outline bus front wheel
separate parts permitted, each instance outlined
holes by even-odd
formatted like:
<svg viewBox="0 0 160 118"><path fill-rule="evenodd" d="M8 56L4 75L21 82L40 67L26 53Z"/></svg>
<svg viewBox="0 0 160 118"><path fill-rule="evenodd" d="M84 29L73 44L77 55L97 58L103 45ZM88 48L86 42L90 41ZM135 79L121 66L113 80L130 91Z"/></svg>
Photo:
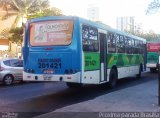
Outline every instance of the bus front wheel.
<svg viewBox="0 0 160 118"><path fill-rule="evenodd" d="M114 88L116 86L117 82L117 73L115 69L111 69L109 77L109 87Z"/></svg>

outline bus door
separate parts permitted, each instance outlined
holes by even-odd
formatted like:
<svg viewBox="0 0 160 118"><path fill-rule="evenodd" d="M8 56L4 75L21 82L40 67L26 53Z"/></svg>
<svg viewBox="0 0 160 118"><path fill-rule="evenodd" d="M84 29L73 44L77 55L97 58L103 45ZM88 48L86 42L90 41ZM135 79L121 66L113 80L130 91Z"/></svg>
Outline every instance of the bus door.
<svg viewBox="0 0 160 118"><path fill-rule="evenodd" d="M99 35L100 47L100 82L108 81L107 80L107 56L106 58L107 54L106 56L107 52L107 43L106 36L107 38L107 33L101 33L100 31Z"/></svg>

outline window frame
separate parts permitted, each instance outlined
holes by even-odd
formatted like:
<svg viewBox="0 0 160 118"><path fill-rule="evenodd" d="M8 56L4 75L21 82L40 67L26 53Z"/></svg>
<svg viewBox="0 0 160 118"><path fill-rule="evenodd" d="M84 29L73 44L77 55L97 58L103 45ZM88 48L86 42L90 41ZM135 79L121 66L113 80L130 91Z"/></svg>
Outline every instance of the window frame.
<svg viewBox="0 0 160 118"><path fill-rule="evenodd" d="M82 40L82 50L85 52L99 52L99 47L100 49L99 44L98 29L98 28L88 25L84 24L82 24L82 29L81 27L82 33L81 32ZM86 32L87 33L84 29L83 31L84 28L88 29L88 34L87 35L89 36L83 37L86 35L84 33ZM92 34L94 30L96 31L94 33L96 34ZM90 37L95 37L92 39L90 39ZM92 30L92 33L91 32Z"/></svg>
<svg viewBox="0 0 160 118"><path fill-rule="evenodd" d="M116 40L114 35L116 34L113 32L108 32L107 37L107 41L108 47L107 45L108 49L108 53L116 53ZM111 40L112 40L112 41L111 42Z"/></svg>

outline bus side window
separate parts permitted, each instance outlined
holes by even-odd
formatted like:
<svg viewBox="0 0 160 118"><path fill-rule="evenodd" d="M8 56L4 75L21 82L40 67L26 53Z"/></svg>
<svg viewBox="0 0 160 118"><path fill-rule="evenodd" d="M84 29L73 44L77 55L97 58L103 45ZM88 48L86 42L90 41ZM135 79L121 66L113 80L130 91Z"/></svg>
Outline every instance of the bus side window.
<svg viewBox="0 0 160 118"><path fill-rule="evenodd" d="M132 39L128 37L127 36L125 41L126 49L126 53L128 54L132 54Z"/></svg>
<svg viewBox="0 0 160 118"><path fill-rule="evenodd" d="M139 44L139 53L142 54L143 54L143 41L140 41Z"/></svg>
<svg viewBox="0 0 160 118"><path fill-rule="evenodd" d="M132 47L133 54L137 54L137 40L133 39L132 42L133 40L133 49Z"/></svg>
<svg viewBox="0 0 160 118"><path fill-rule="evenodd" d="M138 54L142 53L141 52L141 45L140 47L141 41L138 41Z"/></svg>
<svg viewBox="0 0 160 118"><path fill-rule="evenodd" d="M116 40L113 33L109 32L108 35L108 52L111 53L115 53L116 51Z"/></svg>
<svg viewBox="0 0 160 118"><path fill-rule="evenodd" d="M117 37L117 53L124 53L125 51L125 46L124 37L120 35L118 39Z"/></svg>
<svg viewBox="0 0 160 118"><path fill-rule="evenodd" d="M135 54L139 54L139 41L137 40L135 40Z"/></svg>
<svg viewBox="0 0 160 118"><path fill-rule="evenodd" d="M90 26L82 25L82 39L83 47L83 51L94 52L99 51L99 47L98 36L98 30L95 28Z"/></svg>
<svg viewBox="0 0 160 118"><path fill-rule="evenodd" d="M140 54L145 54L145 50L147 49L145 49L146 45L145 42L142 42L142 53Z"/></svg>

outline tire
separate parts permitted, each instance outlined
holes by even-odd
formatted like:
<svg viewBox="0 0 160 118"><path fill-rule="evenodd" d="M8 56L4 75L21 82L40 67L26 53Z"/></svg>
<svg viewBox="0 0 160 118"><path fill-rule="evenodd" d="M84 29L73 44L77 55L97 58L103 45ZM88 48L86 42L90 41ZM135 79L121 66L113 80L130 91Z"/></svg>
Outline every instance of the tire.
<svg viewBox="0 0 160 118"><path fill-rule="evenodd" d="M141 78L141 66L140 64L139 71L139 72L136 76L137 78Z"/></svg>
<svg viewBox="0 0 160 118"><path fill-rule="evenodd" d="M3 79L3 84L9 86L7 85L11 85L13 83L14 79L12 75L6 75Z"/></svg>
<svg viewBox="0 0 160 118"><path fill-rule="evenodd" d="M78 83L74 83L66 82L66 85L70 88L81 88L82 86L82 84Z"/></svg>
<svg viewBox="0 0 160 118"><path fill-rule="evenodd" d="M110 88L114 88L116 86L117 82L117 73L115 69L111 69L109 77L109 86Z"/></svg>
<svg viewBox="0 0 160 118"><path fill-rule="evenodd" d="M155 73L156 72L156 68L150 68L150 71L151 73Z"/></svg>

